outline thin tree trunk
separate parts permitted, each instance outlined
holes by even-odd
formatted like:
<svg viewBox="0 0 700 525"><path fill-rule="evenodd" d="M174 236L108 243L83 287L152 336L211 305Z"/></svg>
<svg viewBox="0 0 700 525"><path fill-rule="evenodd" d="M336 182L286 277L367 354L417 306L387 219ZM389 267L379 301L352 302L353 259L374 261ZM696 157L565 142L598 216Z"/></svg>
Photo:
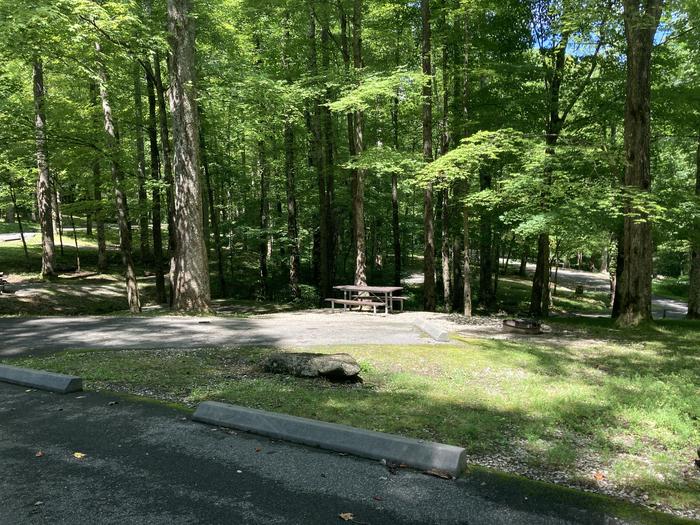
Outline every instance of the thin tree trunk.
<svg viewBox="0 0 700 525"><path fill-rule="evenodd" d="M24 233L23 225L22 223L20 211L17 205L16 194L14 189L12 181L9 186L11 200L14 214L18 224L19 229L25 257L25 260L28 270L30 265L29 255Z"/></svg>
<svg viewBox="0 0 700 525"><path fill-rule="evenodd" d="M462 213L463 231L463 258L462 262L463 266L463 284L464 306L464 314L467 318L472 316L472 295L470 277L471 279L470 258L469 251L470 247L469 228L469 212L467 207L465 206Z"/></svg>
<svg viewBox="0 0 700 525"><path fill-rule="evenodd" d="M72 214L69 214L70 224L71 222L71 227L73 231L73 235L75 251L76 265L76 272L79 273L81 272L81 267L78 242L77 233L75 227L74 219Z"/></svg>
<svg viewBox="0 0 700 525"><path fill-rule="evenodd" d="M441 263L443 287L444 307L446 312L452 311L452 278L450 264L450 260L451 242L449 232L449 218L450 220L449 208L450 204L449 199L449 190L445 188L442 192L441 222L442 227L441 236Z"/></svg>
<svg viewBox="0 0 700 525"><path fill-rule="evenodd" d="M291 110L285 115L284 128L284 160L285 184L287 207L287 234L289 277L289 289L292 300L297 300L301 298L301 291L299 286L300 276L300 260L297 215L296 187L295 140L294 125ZM285 27L282 63L287 83L291 85L292 81L289 58L290 33L289 29L290 21L290 13L286 10L284 22Z"/></svg>
<svg viewBox="0 0 700 525"><path fill-rule="evenodd" d="M149 248L148 216L147 213L148 202L145 184L146 176L145 144L144 140L143 125L142 93L141 84L141 66L136 60L133 65L134 105L135 131L136 155L137 178L138 184L138 198L140 249L141 262L148 260Z"/></svg>
<svg viewBox="0 0 700 525"><path fill-rule="evenodd" d="M204 123L203 114L200 114L202 121L200 124L200 142L202 165L204 172L204 181L206 185L207 195L206 201L208 208L209 220L214 237L214 245L217 261L217 272L219 292L222 297L226 296L225 274L224 274L222 245L221 238L219 216L216 206L216 198L211 178L206 141L206 136L204 130ZM208 221L204 220L205 225Z"/></svg>
<svg viewBox="0 0 700 525"><path fill-rule="evenodd" d="M391 176L392 223L392 234L394 261L394 271L393 282L395 286L401 286L401 249L398 192L398 174L394 169ZM392 120L394 144L395 151L399 152L398 107L398 97L394 97L393 101L392 116Z"/></svg>
<svg viewBox="0 0 700 525"><path fill-rule="evenodd" d="M36 153L38 173L36 192L42 238L42 257L41 272L43 278L55 275L54 262L54 244L50 176L49 172L46 130L45 104L44 99L43 65L39 58L35 58L33 64L33 88L34 98Z"/></svg>
<svg viewBox="0 0 700 525"><path fill-rule="evenodd" d="M422 124L423 158L427 164L433 160L432 122L432 83L431 50L430 0L421 0L422 38L422 72L427 77L422 89ZM435 256L433 196L432 183L426 187L424 194L424 259L423 263L424 283L424 310L434 312L436 304L435 283Z"/></svg>
<svg viewBox="0 0 700 525"><path fill-rule="evenodd" d="M267 167L265 153L265 144L261 139L258 143L258 173L260 180L260 200L259 223L260 232L259 243L259 295L265 300L268 296L268 273L267 260L268 256L267 241L267 234L269 227L269 203L268 199L269 181L267 174Z"/></svg>
<svg viewBox="0 0 700 525"><path fill-rule="evenodd" d="M627 63L626 98L624 120L624 143L626 163L624 184L627 189L647 194L651 191L650 143L651 61L655 35L662 11L663 0L646 0L641 11L639 1L624 0L624 18L627 47ZM652 255L652 227L646 210L641 209L629 200L625 206L623 249L624 266L620 281L621 287L618 323L623 326L632 326L652 319L651 305Z"/></svg>
<svg viewBox="0 0 700 525"><path fill-rule="evenodd" d="M58 181L56 173L53 173L51 177L51 184L52 208L54 212L54 223L56 226L59 236L60 255L64 256L63 233L63 227L61 218L60 203L60 198L58 190Z"/></svg>
<svg viewBox="0 0 700 525"><path fill-rule="evenodd" d="M693 229L691 241L691 263L689 279L689 289L688 312L687 317L690 319L700 319L700 217L696 217L695 224ZM696 154L696 174L695 195L700 198L700 135L699 133Z"/></svg>
<svg viewBox="0 0 700 525"><path fill-rule="evenodd" d="M521 256L519 269L518 274L521 277L526 277L527 264L527 260L529 256L529 244L526 238Z"/></svg>
<svg viewBox="0 0 700 525"><path fill-rule="evenodd" d="M352 191L353 227L355 262L354 284L358 286L367 284L366 269L366 247L364 213L364 169L354 168L352 173L353 177ZM362 18L363 0L353 0L353 36L352 40L353 46L353 63L354 69L357 73L363 68L362 49ZM362 155L364 146L363 139L364 116L362 111L355 111L353 117L353 137L354 155L358 157Z"/></svg>
<svg viewBox="0 0 700 525"><path fill-rule="evenodd" d="M156 110L155 80L152 66L149 58L145 63L147 86L147 95L149 111L148 120L148 129L151 176L153 183L152 196L152 222L153 246L154 264L156 287L156 300L159 305L166 302L164 271L164 261L162 231L161 223L162 219L161 208L161 191L160 187L161 177L161 167L158 144L158 136Z"/></svg>
<svg viewBox="0 0 700 525"><path fill-rule="evenodd" d="M106 248L106 236L104 220L104 211L102 207L102 194L101 189L102 185L101 174L101 158L98 153L93 157L92 164L93 198L96 203L94 217L96 226L97 248L97 271L104 274L108 268L108 260ZM90 93L94 119L93 126L95 132L102 128L99 105L100 101L98 87L96 82L90 81Z"/></svg>
<svg viewBox="0 0 700 525"><path fill-rule="evenodd" d="M208 259L202 231L203 214L200 175L199 121L195 94L195 36L194 19L191 15L191 0L168 0L168 27L171 52L169 67L169 98L173 124L173 161L175 229L176 233L173 280L174 295L173 305L176 310L193 311L208 311L210 303L210 288Z"/></svg>
<svg viewBox="0 0 700 525"><path fill-rule="evenodd" d="M168 227L168 248L170 260L169 271L170 303L172 307L174 298L174 277L176 241L174 190L173 168L169 134L168 113L166 107L165 96L165 92L162 80L160 52L155 51L154 56L154 76L158 106L158 113L162 154L163 168L163 177L166 184L167 217Z"/></svg>
<svg viewBox="0 0 700 525"><path fill-rule="evenodd" d="M104 127L106 135L107 150L110 158L112 178L115 190L115 200L120 237L120 246L125 272L127 296L129 308L132 313L138 313L141 309L137 282L131 250L131 239L128 224L128 215L126 197L123 187L123 176L119 162L120 145L118 129L112 113L107 87L107 76L105 67L102 61L100 43L95 43L96 49L99 59L99 90L104 116Z"/></svg>
<svg viewBox="0 0 700 525"><path fill-rule="evenodd" d="M310 161L315 170L317 180L319 200L319 226L315 252L316 272L318 277L320 297L322 301L331 294L331 278L329 270L330 264L330 214L328 208L328 191L324 165L325 161L325 156L323 148L322 105L321 97L314 97L311 110L308 115L308 123L311 134ZM312 77L318 77L316 13L312 5L309 12L308 38L309 42L309 72Z"/></svg>

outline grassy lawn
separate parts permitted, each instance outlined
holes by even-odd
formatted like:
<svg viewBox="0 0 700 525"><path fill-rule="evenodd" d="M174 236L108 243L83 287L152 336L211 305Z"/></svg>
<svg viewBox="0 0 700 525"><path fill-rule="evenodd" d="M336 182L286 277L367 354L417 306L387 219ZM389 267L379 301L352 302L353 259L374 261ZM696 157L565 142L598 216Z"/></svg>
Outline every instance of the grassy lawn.
<svg viewBox="0 0 700 525"><path fill-rule="evenodd" d="M259 365L271 348L204 349L193 351L160 350L142 351L70 351L50 356L12 360L14 364L82 375L89 389L107 389L149 396L190 406L202 400L216 400L465 446L473 463L604 492L627 495L630 499L678 509L700 509L700 470L692 464L700 441L700 323L666 321L633 331L620 332L607 319L553 322L556 335L540 342L493 340L456 340L445 346L370 346L319 348L320 352L346 351L362 362L363 385L350 385L264 374Z"/></svg>
<svg viewBox="0 0 700 525"><path fill-rule="evenodd" d="M655 295L666 297L682 301L687 301L689 292L689 280L688 276L674 278L666 277L662 279L654 279L652 283L652 290Z"/></svg>

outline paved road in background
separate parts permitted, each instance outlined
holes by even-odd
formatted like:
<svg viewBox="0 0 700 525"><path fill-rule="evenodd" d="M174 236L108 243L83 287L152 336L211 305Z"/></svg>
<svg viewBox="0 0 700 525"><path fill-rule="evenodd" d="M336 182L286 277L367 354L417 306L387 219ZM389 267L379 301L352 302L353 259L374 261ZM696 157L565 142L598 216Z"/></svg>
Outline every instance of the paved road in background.
<svg viewBox="0 0 700 525"><path fill-rule="evenodd" d="M280 442L191 422L186 413L149 403L142 403L95 393L58 395L0 383L0 523L14 524L194 524L342 524L339 513L352 513L357 524L508 524L621 523L587 507L583 493L530 491L518 481L506 481L482 473L457 480L444 480L403 468L393 475L380 463ZM84 459L75 459L74 452L85 453Z"/></svg>
<svg viewBox="0 0 700 525"><path fill-rule="evenodd" d="M333 312L321 311L278 314L248 318L161 316L157 317L53 317L31 318L0 318L0 357L47 353L72 348L194 348L220 346L255 345L285 347L305 347L319 345L365 344L423 344L432 342L412 324L410 315L381 316L355 312Z"/></svg>

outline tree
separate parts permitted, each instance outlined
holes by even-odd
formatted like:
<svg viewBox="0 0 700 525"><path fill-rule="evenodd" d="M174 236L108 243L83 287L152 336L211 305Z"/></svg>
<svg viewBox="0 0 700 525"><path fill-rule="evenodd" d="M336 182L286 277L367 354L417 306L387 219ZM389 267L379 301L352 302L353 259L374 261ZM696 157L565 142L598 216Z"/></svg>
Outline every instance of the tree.
<svg viewBox="0 0 700 525"><path fill-rule="evenodd" d="M626 97L624 119L624 143L626 163L625 167L624 188L627 193L625 205L623 248L624 269L617 282L620 287L620 301L618 323L624 326L635 325L652 319L651 305L652 253L651 225L644 201L651 189L650 144L651 63L655 33L661 17L663 0L648 0L642 7L637 1L625 0L623 4L627 62Z"/></svg>
<svg viewBox="0 0 700 525"><path fill-rule="evenodd" d="M44 92L43 65L40 58L36 57L33 63L33 83L35 118L36 155L38 175L36 191L42 239L42 258L41 273L43 277L55 275L54 264L54 241L51 194L51 184L49 172L46 129L46 119L44 105Z"/></svg>
<svg viewBox="0 0 700 525"><path fill-rule="evenodd" d="M432 126L432 84L430 0L421 0L421 43L422 70L426 78L423 85L422 134L423 144L423 157L426 163L430 163L433 157ZM432 186L429 182L424 191L424 239L423 272L424 276L423 305L425 310L434 311L436 306L435 283L435 248L433 214L433 193Z"/></svg>
<svg viewBox="0 0 700 525"><path fill-rule="evenodd" d="M173 306L176 310L189 311L205 311L209 309L210 291L208 260L203 234L203 217L200 175L199 122L195 90L195 32L190 0L168 0L168 23L171 51L169 70L170 83L169 98L173 124L173 162L175 233L175 246L173 280Z"/></svg>

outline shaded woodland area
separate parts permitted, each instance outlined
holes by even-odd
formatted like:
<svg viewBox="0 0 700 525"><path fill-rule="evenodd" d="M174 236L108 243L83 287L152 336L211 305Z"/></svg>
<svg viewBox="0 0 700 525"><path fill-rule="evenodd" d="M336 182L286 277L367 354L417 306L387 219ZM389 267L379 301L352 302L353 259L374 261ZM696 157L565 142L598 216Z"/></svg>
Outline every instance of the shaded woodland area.
<svg viewBox="0 0 700 525"><path fill-rule="evenodd" d="M97 244L96 270L124 272L130 311L140 311L138 272L155 274L157 301L182 311L206 311L212 296L282 301L329 297L336 283L398 284L412 273L422 273L421 307L472 314L473 307L494 310L499 276L517 259L524 277L528 260L534 264L529 314L546 318L559 265L612 272L613 315L623 326L651 320L652 275L688 278L688 318L700 318L700 3L617 0L421 0L261 0L57 0L40 4L26 0L0 0L0 205L8 220L35 220L41 228L43 277L56 274L55 254L79 227ZM114 230L122 260L109 258L108 239Z"/></svg>

